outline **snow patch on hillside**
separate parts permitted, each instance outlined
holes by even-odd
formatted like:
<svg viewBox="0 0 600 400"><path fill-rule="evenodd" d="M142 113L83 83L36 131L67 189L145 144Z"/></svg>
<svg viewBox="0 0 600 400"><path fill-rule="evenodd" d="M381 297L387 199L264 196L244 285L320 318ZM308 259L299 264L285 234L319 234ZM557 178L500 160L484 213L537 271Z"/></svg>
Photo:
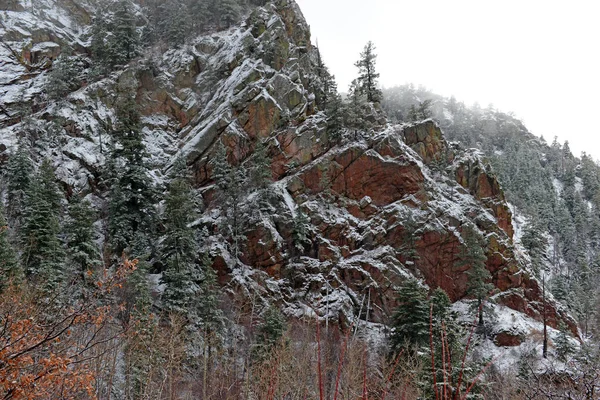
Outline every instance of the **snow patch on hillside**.
<svg viewBox="0 0 600 400"><path fill-rule="evenodd" d="M517 368L523 357L533 353L537 358L541 358L543 343L543 323L537 321L520 312L498 304L488 303L492 310L492 326L491 336L483 338L476 334L475 358L491 359L495 368L505 371ZM453 309L459 313L460 321L468 327L476 321L471 301L460 301L453 304ZM497 346L492 338L499 333L507 333L513 336L521 337L522 341L520 345L505 347ZM547 330L549 341L549 355L553 360L556 356L554 342L559 335L559 331L547 325ZM579 346L578 341L571 337L571 341L575 348Z"/></svg>
<svg viewBox="0 0 600 400"><path fill-rule="evenodd" d="M564 186L562 182L556 178L555 177L552 179L552 183L554 187L556 194L556 195L560 197L561 194L564 189Z"/></svg>

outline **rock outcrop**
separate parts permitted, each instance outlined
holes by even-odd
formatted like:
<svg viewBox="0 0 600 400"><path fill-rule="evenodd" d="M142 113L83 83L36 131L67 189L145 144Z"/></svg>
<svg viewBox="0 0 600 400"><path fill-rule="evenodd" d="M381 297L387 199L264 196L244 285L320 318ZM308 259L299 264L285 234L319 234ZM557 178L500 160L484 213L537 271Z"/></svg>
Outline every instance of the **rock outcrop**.
<svg viewBox="0 0 600 400"><path fill-rule="evenodd" d="M35 142L36 158L51 157L65 186L93 193L99 205L106 201L98 180L105 161L106 133L115 121L113 107L117 94L134 92L141 110L146 144L155 166L154 177L161 184L174 156L185 156L194 174L194 184L204 196L205 210L200 223L213 233L209 246L221 283L233 298L258 295L262 300L279 304L290 316L300 317L314 313L345 325L356 319L387 323L396 303L395 289L409 276L421 277L430 288L442 287L454 301L467 299L467 272L470 267L457 262L463 244L461 233L466 224L475 226L487 242L487 265L496 288L492 296L499 303L539 320L544 307L551 327L564 320L576 334L574 321L552 301L542 304L540 286L514 248L512 218L501 187L490 168L475 151L464 151L446 142L439 127L431 120L401 126L388 126L374 107L372 124L377 128L339 144L332 142L325 115L316 100L321 97L317 53L310 40L310 31L294 0L280 0L255 9L241 26L197 38L185 46L136 59L123 69L76 91L61 103L36 104L44 85L44 74L66 41L86 46L74 32L42 24L47 33L36 34L27 12L11 1L8 6L31 31L18 30L16 41L30 43L17 49L9 43L8 30L0 31L9 46L0 47L0 100L0 161L14 150L24 122L14 118L14 110L24 103L41 107L31 115L40 130L49 129L52 120L61 122L53 140ZM268 147L273 181L269 188L271 208L262 210L255 206L238 262L229 254L226 235L218 229L221 207L214 193L211 161L219 141L226 146L229 161L236 165L248 162L260 140ZM309 218L307 243L294 243L294 222L301 211ZM86 22L85 12L80 9L70 22L75 27ZM497 337L498 344L509 345L517 340L506 334ZM59 2L71 14L69 0ZM39 36L48 39L41 48ZM254 192L245 201L251 204Z"/></svg>

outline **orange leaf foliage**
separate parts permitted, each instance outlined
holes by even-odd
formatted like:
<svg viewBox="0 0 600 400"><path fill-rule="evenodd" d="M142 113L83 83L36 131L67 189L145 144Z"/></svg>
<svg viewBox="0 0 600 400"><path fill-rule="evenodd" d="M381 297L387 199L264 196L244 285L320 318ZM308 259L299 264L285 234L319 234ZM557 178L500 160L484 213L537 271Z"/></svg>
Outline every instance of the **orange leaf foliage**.
<svg viewBox="0 0 600 400"><path fill-rule="evenodd" d="M37 400L68 399L95 399L95 376L90 362L94 357L93 349L109 331L111 324L115 325L112 309L118 309L118 305L99 305L98 298L105 298L107 293L122 283L135 266L135 262L126 261L123 266L104 278L93 298L69 308L65 307L51 313L47 312L46 300L28 285L10 286L0 294L0 398L5 400L12 399Z"/></svg>

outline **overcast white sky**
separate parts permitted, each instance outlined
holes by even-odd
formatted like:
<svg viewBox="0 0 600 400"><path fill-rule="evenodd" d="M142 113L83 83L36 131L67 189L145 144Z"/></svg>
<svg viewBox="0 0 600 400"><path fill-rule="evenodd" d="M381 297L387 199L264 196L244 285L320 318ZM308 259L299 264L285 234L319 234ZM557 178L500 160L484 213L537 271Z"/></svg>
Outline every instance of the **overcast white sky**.
<svg viewBox="0 0 600 400"><path fill-rule="evenodd" d="M556 134L561 141L568 140L575 155L584 150L600 160L600 124L596 119L600 106L600 1L596 0L495 0L297 0L311 28L313 44L318 41L324 61L335 75L341 91L346 91L349 83L357 73L354 64L367 41L373 41L377 49L377 70L381 74L380 83L387 87L407 83L421 84L437 93L447 96L452 95L470 105L478 101L483 108L491 103L499 110L514 113L523 120L532 133L544 136L549 143Z"/></svg>

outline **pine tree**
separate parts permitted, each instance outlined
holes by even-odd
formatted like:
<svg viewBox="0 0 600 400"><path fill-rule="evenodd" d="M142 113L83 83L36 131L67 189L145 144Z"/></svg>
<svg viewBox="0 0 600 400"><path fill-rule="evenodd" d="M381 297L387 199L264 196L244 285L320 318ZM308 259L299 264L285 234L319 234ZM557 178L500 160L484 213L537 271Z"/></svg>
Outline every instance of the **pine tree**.
<svg viewBox="0 0 600 400"><path fill-rule="evenodd" d="M57 186L53 167L47 158L42 164L37 174L31 182L26 193L23 226L21 233L23 248L22 259L26 274L48 291L56 291L65 278L64 269L64 252L59 238L60 230L60 221L61 199L62 195Z"/></svg>
<svg viewBox="0 0 600 400"><path fill-rule="evenodd" d="M320 85L315 91L316 97L316 102L319 109L324 110L327 117L327 127L329 140L334 144L338 143L341 138L341 133L343 125L343 104L342 99L338 92L335 78L330 72L326 65L323 63L319 49L317 48L316 54L317 56L317 63L316 70Z"/></svg>
<svg viewBox="0 0 600 400"><path fill-rule="evenodd" d="M431 98L420 102L416 106L414 103L410 105L410 108L407 115L409 121L414 122L421 121L427 119L431 117L431 111L430 109L432 101Z"/></svg>
<svg viewBox="0 0 600 400"><path fill-rule="evenodd" d="M582 330L586 336L590 333L590 323L597 312L596 304L597 295L597 276L595 276L588 262L584 259L579 262L576 276L572 286L574 297L573 308L578 318Z"/></svg>
<svg viewBox="0 0 600 400"><path fill-rule="evenodd" d="M203 279L200 287L200 291L198 307L201 324L201 331L203 346L203 398L208 398L206 391L208 384L208 372L213 350L221 346L222 340L222 333L224 326L224 317L219 305L217 276L211 264L208 254L205 254L202 261L203 271Z"/></svg>
<svg viewBox="0 0 600 400"><path fill-rule="evenodd" d="M161 258L167 267L161 280L166 286L162 298L164 306L167 311L178 313L186 317L187 323L193 326L198 324L197 303L200 295L201 271L196 262L199 250L195 235L195 230L190 225L195 219L197 214L192 189L187 176L187 168L183 159L178 159L174 165L174 175L168 187L168 192L165 199L164 228L167 234L161 246Z"/></svg>
<svg viewBox="0 0 600 400"><path fill-rule="evenodd" d="M310 221L307 215L299 208L298 208L295 216L293 222L292 239L295 252L300 255L304 253L306 244L310 243L309 230L310 225Z"/></svg>
<svg viewBox="0 0 600 400"><path fill-rule="evenodd" d="M342 140L343 120L343 102L341 97L337 90L337 83L332 82L328 99L326 104L325 111L327 118L327 129L329 141L333 144L337 144Z"/></svg>
<svg viewBox="0 0 600 400"><path fill-rule="evenodd" d="M442 288L436 288L431 295L430 302L433 305L432 312L433 321L432 322L435 333L440 333L442 328L442 321L448 327L452 326L456 323L457 315L452 309L452 303L447 293ZM452 339L458 339L457 337Z"/></svg>
<svg viewBox="0 0 600 400"><path fill-rule="evenodd" d="M539 220L535 218L526 225L523 235L521 239L523 245L528 251L531 258L534 273L539 276L541 267L543 266L543 262L546 254L547 241L544 235L544 231Z"/></svg>
<svg viewBox="0 0 600 400"><path fill-rule="evenodd" d="M259 141L256 146L253 154L249 161L250 165L248 169L249 173L249 182L252 187L260 190L265 189L270 182L272 182L271 163L271 159L268 155L267 148L263 142Z"/></svg>
<svg viewBox="0 0 600 400"><path fill-rule="evenodd" d="M90 203L86 200L82 200L79 194L75 194L71 197L68 209L69 219L65 227L67 248L68 257L75 266L82 282L85 283L90 279L88 278L95 269L102 264L100 250L98 246L94 241L94 229L93 224L96 219L96 214Z"/></svg>
<svg viewBox="0 0 600 400"><path fill-rule="evenodd" d="M366 98L361 91L357 80L353 80L349 88L345 113L345 125L354 131L354 137L356 141L358 138L358 131L360 131L368 129L368 125L364 118L365 111L364 110L366 103Z"/></svg>
<svg viewBox="0 0 600 400"><path fill-rule="evenodd" d="M286 329L286 322L282 313L275 306L271 306L264 312L263 321L258 327L256 344L253 350L254 356L256 359L261 360L267 357L271 351L280 341Z"/></svg>
<svg viewBox="0 0 600 400"><path fill-rule="evenodd" d="M431 111L430 109L432 101L430 98L419 103L418 111L419 115L422 120L427 119L431 117Z"/></svg>
<svg viewBox="0 0 600 400"><path fill-rule="evenodd" d="M109 210L109 242L114 258L124 256L136 261L138 267L129 277L123 293L129 319L140 327L138 340L143 343L151 340L157 328L158 320L151 312L152 301L147 275L149 271L148 260L154 249L155 229L156 219L154 205L157 195L145 160L147 154L143 139L140 117L135 100L130 97L118 100L116 107L117 123L112 135L116 143L111 152L111 172L115 175L110 177L111 188ZM147 360L151 355L151 349L141 347L134 343L127 352L128 371L132 374L127 379L138 394L144 387L149 368Z"/></svg>
<svg viewBox="0 0 600 400"><path fill-rule="evenodd" d="M96 74L103 74L109 67L113 58L111 54L111 50L108 45L109 31L108 21L104 17L104 12L100 8L96 13L92 21L92 26L91 51L94 62L94 69Z"/></svg>
<svg viewBox="0 0 600 400"><path fill-rule="evenodd" d="M208 23L210 19L211 15L210 5L208 1L190 0L188 7L191 17L192 31L196 32L200 30L203 30Z"/></svg>
<svg viewBox="0 0 600 400"><path fill-rule="evenodd" d="M561 322L559 326L559 333L556 338L555 341L556 354L558 359L563 362L567 361L569 356L575 353L576 347L572 344L567 331L566 326Z"/></svg>
<svg viewBox="0 0 600 400"><path fill-rule="evenodd" d="M83 78L82 76L84 69L78 58L67 54L68 52L60 55L52 65L52 68L48 75L48 80L45 87L48 97L53 100L60 100L73 91L78 89Z"/></svg>
<svg viewBox="0 0 600 400"><path fill-rule="evenodd" d="M359 70L358 84L359 84L360 91L366 95L368 101L374 103L379 103L382 99L382 93L378 86L378 79L380 74L375 71L376 57L374 44L370 41L369 41L360 55L360 59L354 64Z"/></svg>
<svg viewBox="0 0 600 400"><path fill-rule="evenodd" d="M12 227L18 231L22 222L23 212L25 205L25 197L34 172L34 166L32 161L25 146L21 143L13 155L9 159L6 170L7 182L7 215Z"/></svg>
<svg viewBox="0 0 600 400"><path fill-rule="evenodd" d="M409 279L398 289L397 300L398 305L392 318L392 332L390 338L391 350L392 354L398 354L403 347L409 350L418 350L429 345L429 327L430 313L429 304L427 300L427 291L417 280Z"/></svg>
<svg viewBox="0 0 600 400"><path fill-rule="evenodd" d="M157 349L153 348L147 344L152 342L159 328L159 320L152 312L152 299L149 288L149 283L147 278L148 268L146 262L136 262L136 268L128 278L125 293L125 302L127 314L126 322L135 329L135 333L127 344L125 350L125 380L128 386L125 391L130 395L126 398L136 399L141 398L149 382L149 377Z"/></svg>
<svg viewBox="0 0 600 400"><path fill-rule="evenodd" d="M125 250L130 257L137 258L151 251L155 233L155 214L154 203L156 199L156 191L149 173L149 168L145 160L147 154L143 139L140 118L135 101L131 98L127 98L118 102L116 111L118 123L113 133L117 145L112 153L116 169L116 176L112 180L109 216L109 231L113 254L119 257Z"/></svg>
<svg viewBox="0 0 600 400"><path fill-rule="evenodd" d="M242 240L245 238L244 233L247 227L248 213L244 202L248 189L248 172L244 166L233 166L228 162L225 148L221 142L218 143L216 152L213 158L212 163L214 170L213 176L217 186L219 199L222 206L223 217L221 221L221 227L225 236L230 240L231 244L230 249L234 258L238 257Z"/></svg>
<svg viewBox="0 0 600 400"><path fill-rule="evenodd" d="M112 65L121 65L126 63L139 54L139 49L140 39L137 31L133 3L129 0L120 0L116 5L113 23L112 36L109 43L111 60Z"/></svg>
<svg viewBox="0 0 600 400"><path fill-rule="evenodd" d="M478 315L479 325L483 327L484 321L484 315L486 304L486 300L494 286L490 283L491 275L486 266L487 258L485 252L485 245L483 239L479 237L479 233L473 227L467 226L463 231L463 245L459 257L459 262L461 266L469 266L468 275L468 293L475 298Z"/></svg>
<svg viewBox="0 0 600 400"><path fill-rule="evenodd" d="M568 305L569 301L569 292L567 278L562 275L557 275L553 277L551 288L551 292L555 299L559 301L564 305Z"/></svg>
<svg viewBox="0 0 600 400"><path fill-rule="evenodd" d="M329 99L330 89L330 85L331 81L330 79L331 75L327 67L323 62L320 51L317 43L316 49L316 53L317 61L315 69L317 75L319 79L317 87L320 90L315 90L316 104L320 109L324 109Z"/></svg>
<svg viewBox="0 0 600 400"><path fill-rule="evenodd" d="M183 44L189 32L191 24L190 17L190 13L186 3L180 0L169 0L158 5L158 14L156 22L160 38L165 38L170 45L179 45Z"/></svg>
<svg viewBox="0 0 600 400"><path fill-rule="evenodd" d="M199 304L198 305L199 315L205 338L210 337L213 344L216 343L219 335L223 330L225 318L219 304L219 288L217 279L217 275L211 264L211 260L206 252L201 259L202 273L202 280L200 286Z"/></svg>
<svg viewBox="0 0 600 400"><path fill-rule="evenodd" d="M10 281L17 283L22 277L22 272L18 260L16 252L9 240L9 227L5 218L2 204L0 202L0 293L3 289Z"/></svg>
<svg viewBox="0 0 600 400"><path fill-rule="evenodd" d="M420 117L416 106L414 105L416 104L411 104L408 114L408 120L412 122L420 121Z"/></svg>
<svg viewBox="0 0 600 400"><path fill-rule="evenodd" d="M235 23L238 19L241 12L240 6L237 0L220 0L215 2L218 6L218 10L216 14L219 20L225 27L229 27Z"/></svg>

